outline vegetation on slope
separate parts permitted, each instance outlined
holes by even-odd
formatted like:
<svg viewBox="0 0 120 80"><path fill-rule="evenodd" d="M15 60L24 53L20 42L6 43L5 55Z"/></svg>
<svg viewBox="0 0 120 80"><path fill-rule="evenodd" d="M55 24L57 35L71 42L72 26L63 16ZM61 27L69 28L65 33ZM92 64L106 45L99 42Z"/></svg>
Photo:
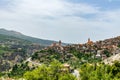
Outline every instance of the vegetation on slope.
<svg viewBox="0 0 120 80"><path fill-rule="evenodd" d="M57 61L53 61L49 66L43 65L36 69L32 71L29 71L24 74L24 78L27 80L78 80L74 77L76 76L73 76L73 75L68 72L70 71L67 71L63 72L62 69L61 63Z"/></svg>
<svg viewBox="0 0 120 80"><path fill-rule="evenodd" d="M50 45L54 42L55 42L57 41L48 40L40 39L28 36L27 36L15 31L11 31L3 29L0 29L0 34L1 34L14 37L21 39L22 39L35 43L37 43L41 45L46 46Z"/></svg>
<svg viewBox="0 0 120 80"><path fill-rule="evenodd" d="M22 61L26 60L27 57L31 56L34 51L37 50L41 50L39 49L44 48L42 46L34 44L32 42L22 39L17 38L15 37L3 35L0 34L0 72L7 71L12 68L14 64L19 63Z"/></svg>
<svg viewBox="0 0 120 80"><path fill-rule="evenodd" d="M120 62L116 61L115 61L113 65L110 65L112 66L105 64L107 65L103 64L92 64L92 65L88 63L81 66L80 70L81 80L119 80L120 78Z"/></svg>
<svg viewBox="0 0 120 80"><path fill-rule="evenodd" d="M73 67L79 67L83 64L89 62L90 63L99 62L102 60L100 58L96 58L92 57L95 55L93 54L87 53L87 54L79 52L80 51L75 50L71 50L67 53L63 53L57 52L56 51L52 49L47 49L49 50L42 50L37 52L32 55L32 60L35 61L39 62L40 63L48 64L54 59L55 59L62 63L67 63L71 65Z"/></svg>
<svg viewBox="0 0 120 80"><path fill-rule="evenodd" d="M19 78L23 78L27 80L76 80L76 78L72 73L71 71L64 71L62 64L66 63L70 65L71 69L75 70L79 70L80 78L82 80L119 80L120 78L120 62L117 61L113 63L113 65L104 64L100 61L102 61L101 57L96 57L96 53L94 53L94 50L91 50L91 46L86 47L87 48L77 46L77 47L73 45L73 47L67 47L67 50L63 49L64 47L59 45L57 46L50 47L43 50L38 51L34 53L31 57L32 61L31 59L30 62L23 61L28 57L28 52L33 50L37 48L37 50L39 50L38 46L37 46L33 48L34 45L31 44L31 42L21 39L13 37L2 35L1 35L0 55L0 69L1 71L4 70L5 72L0 72L0 76L14 78L18 79ZM111 55L109 51L110 50L104 49L103 52L107 57L110 57ZM43 65L33 65L35 64L33 63L41 64ZM95 52L97 52L97 51L99 47L95 49ZM30 64L31 61L33 64ZM12 64L12 66L12 67L9 66ZM117 48L118 50L120 49L118 48ZM33 53L31 52L30 52L31 54ZM13 65L14 64L15 62L15 65Z"/></svg>

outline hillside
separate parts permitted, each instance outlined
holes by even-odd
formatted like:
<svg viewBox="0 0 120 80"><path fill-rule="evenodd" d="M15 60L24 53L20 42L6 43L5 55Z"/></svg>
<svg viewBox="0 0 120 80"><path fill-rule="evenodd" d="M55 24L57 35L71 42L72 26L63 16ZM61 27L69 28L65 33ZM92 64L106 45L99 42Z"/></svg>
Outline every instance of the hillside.
<svg viewBox="0 0 120 80"><path fill-rule="evenodd" d="M120 37L114 37L116 38L112 38L101 41L93 42L89 39L87 40L89 41L84 44L75 44L64 46L63 47L61 42L57 43L55 43L41 51L35 53L32 57L33 60L43 63L48 64L54 59L58 60L63 63L67 63L66 62L72 65L73 66L77 67L81 65L81 63L85 63L88 62L90 63L99 62L108 58L113 55L115 55L119 53L120 53Z"/></svg>
<svg viewBox="0 0 120 80"><path fill-rule="evenodd" d="M5 43L10 44L11 43L12 45L12 42L19 44L31 44L33 43L27 40L22 39L11 36L7 36L7 35L0 34L0 43Z"/></svg>
<svg viewBox="0 0 120 80"><path fill-rule="evenodd" d="M48 40L40 39L36 38L24 35L21 33L14 31L12 31L4 29L0 29L0 34L1 34L14 37L26 40L31 42L40 44L41 45L46 46L50 45L54 42L57 42L55 41Z"/></svg>
<svg viewBox="0 0 120 80"><path fill-rule="evenodd" d="M54 75L56 74L56 70L58 70L58 74L60 75L63 74L63 71L66 75L65 71L67 70L68 74L71 76L75 69L76 70L78 71L78 76L80 72L80 76L81 80L97 80L101 79L108 80L114 80L116 77L116 80L119 80L119 75L120 69L119 71L120 65L119 67L120 63L118 62L113 64L112 66L108 65L108 63L112 64L111 63L116 60L120 60L119 54L120 52L120 37L116 37L114 38L108 39L101 41L94 42L89 39L87 40L89 41L84 44L73 44L65 46L63 46L61 41L51 44L51 45L44 48L40 48L42 47L40 45L36 45L28 41L27 40L28 43L21 42L21 44L18 43L19 39L20 41L21 39L3 35L1 35L1 41L2 45L0 45L0 70L2 75L0 76L5 76L4 74L4 70L7 76L8 75L11 78L21 78L23 77L27 79L31 78L32 75L35 76L38 74L38 76L36 77L45 78L44 75L40 76L38 72L33 75L34 71L42 71L41 73L44 73L43 69L48 69L44 72L50 74L46 76ZM107 77L104 76L103 73L107 73ZM59 70L57 64L61 64L59 66ZM55 68L54 69L51 65L55 66ZM103 65L103 60L106 63L104 64ZM54 62L55 61L54 65L52 64L50 64ZM108 70L106 71L102 70L104 69ZM51 75L51 71L54 72ZM26 75L29 75L29 77L26 77ZM40 70L37 69L39 69L38 66L40 67ZM8 72L7 74L6 72L7 70ZM116 72L117 71L117 73L113 73ZM101 74L101 76L98 75ZM17 42L17 46L16 44Z"/></svg>
<svg viewBox="0 0 120 80"><path fill-rule="evenodd" d="M0 34L0 72L8 70L13 67L13 65L21 62L22 61L26 60L26 58L27 58L33 54L34 52L43 48L44 47L36 44L33 44L32 42L22 39L10 36Z"/></svg>
<svg viewBox="0 0 120 80"><path fill-rule="evenodd" d="M120 61L120 53L115 55L114 55L108 58L103 61L105 64L108 64L112 65L115 61Z"/></svg>

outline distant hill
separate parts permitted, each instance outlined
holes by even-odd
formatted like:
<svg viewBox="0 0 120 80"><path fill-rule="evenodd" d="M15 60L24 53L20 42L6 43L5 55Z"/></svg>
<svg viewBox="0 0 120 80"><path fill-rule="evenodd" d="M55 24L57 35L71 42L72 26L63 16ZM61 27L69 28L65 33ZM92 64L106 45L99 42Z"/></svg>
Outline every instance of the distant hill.
<svg viewBox="0 0 120 80"><path fill-rule="evenodd" d="M46 46L50 45L54 42L55 42L57 41L48 40L40 39L28 36L25 35L21 33L14 31L4 29L0 29L0 34L1 34L14 37L22 39L27 40L31 42L40 44L41 45Z"/></svg>
<svg viewBox="0 0 120 80"><path fill-rule="evenodd" d="M13 41L15 44L21 44L28 45L26 44L31 44L33 43L27 40L22 39L11 36L7 36L7 35L0 34L0 43L3 44L12 44Z"/></svg>
<svg viewBox="0 0 120 80"><path fill-rule="evenodd" d="M8 70L13 67L14 64L19 63L27 58L32 55L35 51L40 50L43 48L45 47L43 46L39 46L41 45L34 44L31 42L27 40L22 39L11 36L7 36L7 35L0 34L0 72Z"/></svg>

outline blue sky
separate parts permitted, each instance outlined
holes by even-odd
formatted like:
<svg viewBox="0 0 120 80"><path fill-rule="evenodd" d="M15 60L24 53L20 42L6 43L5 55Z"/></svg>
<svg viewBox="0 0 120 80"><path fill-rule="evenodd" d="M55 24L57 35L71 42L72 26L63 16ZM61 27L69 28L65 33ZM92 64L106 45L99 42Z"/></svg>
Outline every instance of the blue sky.
<svg viewBox="0 0 120 80"><path fill-rule="evenodd" d="M85 3L96 6L103 8L101 9L103 10L116 9L120 7L120 0L66 0L73 3Z"/></svg>
<svg viewBox="0 0 120 80"><path fill-rule="evenodd" d="M57 40L62 40L63 42L74 43L82 43L86 42L88 38L90 38L94 41L101 40L108 38L119 36L120 36L120 4L120 0L0 0L0 28L4 28L10 30L15 30L23 33L27 35L44 39Z"/></svg>

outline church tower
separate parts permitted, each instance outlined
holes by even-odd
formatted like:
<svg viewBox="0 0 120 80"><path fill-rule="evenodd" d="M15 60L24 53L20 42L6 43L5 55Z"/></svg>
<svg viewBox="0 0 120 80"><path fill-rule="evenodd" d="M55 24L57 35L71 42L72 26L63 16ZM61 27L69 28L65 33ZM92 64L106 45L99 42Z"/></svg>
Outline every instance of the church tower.
<svg viewBox="0 0 120 80"><path fill-rule="evenodd" d="M88 38L88 40L87 44L92 45L93 43L94 42L89 39L91 38Z"/></svg>
<svg viewBox="0 0 120 80"><path fill-rule="evenodd" d="M88 43L92 42L91 41L89 37L88 39Z"/></svg>
<svg viewBox="0 0 120 80"><path fill-rule="evenodd" d="M60 47L62 43L60 39L59 41L59 45Z"/></svg>

